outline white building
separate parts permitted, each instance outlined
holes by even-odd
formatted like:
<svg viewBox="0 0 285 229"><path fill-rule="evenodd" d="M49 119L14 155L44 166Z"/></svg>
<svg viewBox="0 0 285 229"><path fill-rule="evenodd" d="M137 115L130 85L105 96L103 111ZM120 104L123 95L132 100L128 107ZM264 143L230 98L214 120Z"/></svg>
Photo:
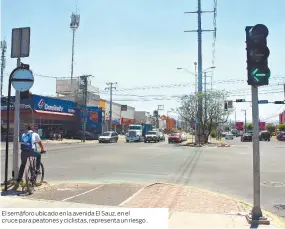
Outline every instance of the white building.
<svg viewBox="0 0 285 229"><path fill-rule="evenodd" d="M134 114L134 118L136 123L141 123L141 122L146 124L150 124L151 122L150 113L145 111L135 111Z"/></svg>

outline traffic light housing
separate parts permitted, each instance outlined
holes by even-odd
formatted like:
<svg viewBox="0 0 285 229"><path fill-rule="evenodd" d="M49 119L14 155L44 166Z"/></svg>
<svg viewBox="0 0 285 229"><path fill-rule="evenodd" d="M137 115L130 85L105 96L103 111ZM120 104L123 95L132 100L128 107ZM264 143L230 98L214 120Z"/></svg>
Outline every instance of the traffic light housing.
<svg viewBox="0 0 285 229"><path fill-rule="evenodd" d="M227 111L228 109L228 102L226 100L224 103L224 110Z"/></svg>
<svg viewBox="0 0 285 229"><path fill-rule="evenodd" d="M274 101L274 104L285 104L285 101Z"/></svg>
<svg viewBox="0 0 285 229"><path fill-rule="evenodd" d="M236 99L236 102L246 102L246 100L244 99Z"/></svg>
<svg viewBox="0 0 285 229"><path fill-rule="evenodd" d="M258 24L254 26L246 26L245 30L246 32L246 41L247 63L247 79L248 85L255 86L261 86L269 84L269 78L271 73L268 64L268 58L270 54L270 50L267 46L267 37L269 33L268 28L262 24Z"/></svg>

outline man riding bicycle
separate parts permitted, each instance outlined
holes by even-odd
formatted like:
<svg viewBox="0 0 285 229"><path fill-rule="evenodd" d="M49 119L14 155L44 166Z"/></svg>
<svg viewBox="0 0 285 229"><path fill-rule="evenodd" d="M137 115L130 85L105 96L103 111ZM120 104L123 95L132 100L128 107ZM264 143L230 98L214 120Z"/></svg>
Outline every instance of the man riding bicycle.
<svg viewBox="0 0 285 229"><path fill-rule="evenodd" d="M40 138L39 134L33 131L33 129L32 125L28 125L27 128L28 131L22 135L22 139L29 137L31 147L26 149L21 147L21 163L18 176L17 182L15 186L17 187L15 188L19 187L19 183L22 182L23 176L24 171L26 166L28 156L29 157L36 157L36 173L39 174L40 174L41 154L41 153L45 152L43 145ZM41 151L37 151L36 144L39 144Z"/></svg>

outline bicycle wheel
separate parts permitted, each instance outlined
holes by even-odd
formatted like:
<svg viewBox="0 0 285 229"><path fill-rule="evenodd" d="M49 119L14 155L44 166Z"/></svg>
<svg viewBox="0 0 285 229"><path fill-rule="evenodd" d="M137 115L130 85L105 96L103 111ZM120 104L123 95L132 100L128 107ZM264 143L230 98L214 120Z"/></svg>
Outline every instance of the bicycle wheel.
<svg viewBox="0 0 285 229"><path fill-rule="evenodd" d="M26 191L29 195L33 194L34 190L34 184L35 182L33 181L34 173L33 169L30 165L29 167L25 172L25 185L27 190Z"/></svg>
<svg viewBox="0 0 285 229"><path fill-rule="evenodd" d="M44 179L44 167L42 163L40 165L40 173L41 174L37 175L37 179L36 183L37 185L41 185L43 183Z"/></svg>

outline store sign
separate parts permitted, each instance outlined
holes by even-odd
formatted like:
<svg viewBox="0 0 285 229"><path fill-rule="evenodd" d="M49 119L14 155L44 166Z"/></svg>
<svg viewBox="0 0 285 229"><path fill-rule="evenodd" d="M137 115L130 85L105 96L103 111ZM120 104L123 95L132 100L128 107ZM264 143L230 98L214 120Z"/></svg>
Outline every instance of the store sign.
<svg viewBox="0 0 285 229"><path fill-rule="evenodd" d="M38 108L41 110L51 111L58 112L63 112L63 108L62 106L50 105L46 103L44 99L41 99L38 104Z"/></svg>
<svg viewBox="0 0 285 229"><path fill-rule="evenodd" d="M62 100L58 99L45 97L34 95L33 94L34 100L34 109L36 110L40 110L53 112L66 113L70 113L74 114L75 113L75 109L72 107L75 107L75 103L71 101Z"/></svg>

